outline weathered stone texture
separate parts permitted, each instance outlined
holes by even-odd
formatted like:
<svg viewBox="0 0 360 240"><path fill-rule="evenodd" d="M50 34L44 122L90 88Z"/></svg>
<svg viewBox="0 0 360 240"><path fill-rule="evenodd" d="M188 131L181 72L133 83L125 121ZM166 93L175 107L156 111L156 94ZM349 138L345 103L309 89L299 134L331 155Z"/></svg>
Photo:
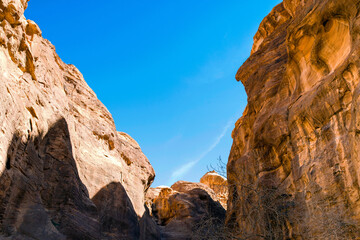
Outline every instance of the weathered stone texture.
<svg viewBox="0 0 360 240"><path fill-rule="evenodd" d="M360 126L359 116L360 102L359 98L360 36L360 0L287 0L277 6L261 24L259 31L255 36L252 54L236 74L236 79L244 84L248 97L248 104L242 116L237 122L232 135L233 143L228 164L229 201L227 217L227 221L239 235L253 237L257 239L333 239L352 239L359 238L360 214L359 162Z"/></svg>
<svg viewBox="0 0 360 240"><path fill-rule="evenodd" d="M164 187L150 188L147 195L149 209L151 209L151 214L160 227L161 233L161 239L172 240L201 239L217 239L217 230L222 229L225 218L225 210L221 205L216 196L215 192L204 184L182 181L178 181L170 187Z"/></svg>
<svg viewBox="0 0 360 240"><path fill-rule="evenodd" d="M117 132L111 115L85 82L81 74L74 66L63 63L56 53L51 43L41 37L41 29L32 21L26 20L23 14L27 5L27 0L0 0L0 176L0 236L18 236L19 239L31 237L38 239L97 239L108 236L124 236L129 233L127 239L136 239L143 234L140 229L152 229L150 219L144 207L145 194L154 178L154 171L138 144L127 134ZM112 228L111 222L124 222L123 216L131 216L127 226ZM115 197L110 202L104 202L97 199ZM129 207L125 212L122 203ZM145 216L150 220L140 219Z"/></svg>
<svg viewBox="0 0 360 240"><path fill-rule="evenodd" d="M207 186L214 191L215 195L216 195L215 199L217 199L226 210L227 208L228 192L228 188L227 179L224 177L220 175L215 171L209 171L211 172L207 172L200 180L200 184L201 183Z"/></svg>

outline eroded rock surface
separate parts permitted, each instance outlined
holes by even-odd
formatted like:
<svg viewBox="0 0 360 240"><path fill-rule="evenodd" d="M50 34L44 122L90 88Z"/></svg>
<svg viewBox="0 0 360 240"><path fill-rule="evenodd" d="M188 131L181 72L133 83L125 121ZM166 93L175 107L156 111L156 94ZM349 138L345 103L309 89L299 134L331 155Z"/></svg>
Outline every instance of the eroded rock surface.
<svg viewBox="0 0 360 240"><path fill-rule="evenodd" d="M248 97L248 104L242 116L237 122L232 135L234 141L228 163L229 200L227 222L239 236L255 239L355 239L360 238L360 197L359 179L360 175L358 147L360 143L359 99L360 87L359 83L360 51L360 0L286 0L280 4L264 19L254 39L252 54L239 70L235 78L245 86Z"/></svg>
<svg viewBox="0 0 360 240"><path fill-rule="evenodd" d="M215 192L216 198L221 204L224 208L225 209L227 209L228 192L228 188L227 179L224 177L220 175L215 171L211 171L207 173L200 179L200 183L201 183L207 186Z"/></svg>
<svg viewBox="0 0 360 240"><path fill-rule="evenodd" d="M223 225L225 218L225 210L217 199L215 192L204 184L182 181L178 181L170 187L164 187L150 188L147 194L149 207L152 211L151 213L157 223L160 227L162 239L169 240L204 239L220 239L216 237Z"/></svg>
<svg viewBox="0 0 360 240"><path fill-rule="evenodd" d="M171 188L172 189L178 192L182 192L184 193L196 188L202 189L207 192L210 196L210 197L216 201L218 200L216 195L215 193L211 188L206 185L202 183L198 183L185 181L178 181L172 185Z"/></svg>
<svg viewBox="0 0 360 240"><path fill-rule="evenodd" d="M53 45L41 37L41 31L34 21L26 20L23 14L27 5L27 0L0 0L0 176L0 237L16 237L20 239L137 239L145 235L142 231L155 230L147 236L156 236L157 232L144 206L146 192L154 178L154 171L138 144L128 134L117 132L111 115L88 86L80 73L74 66L63 63L56 53ZM113 223L121 224L114 227Z"/></svg>

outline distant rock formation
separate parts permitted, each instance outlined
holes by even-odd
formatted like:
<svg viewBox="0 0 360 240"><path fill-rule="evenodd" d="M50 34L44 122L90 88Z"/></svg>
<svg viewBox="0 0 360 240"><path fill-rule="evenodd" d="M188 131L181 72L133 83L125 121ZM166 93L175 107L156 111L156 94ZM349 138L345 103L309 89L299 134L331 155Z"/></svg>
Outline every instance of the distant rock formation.
<svg viewBox="0 0 360 240"><path fill-rule="evenodd" d="M117 132L112 118L110 114L86 83L81 74L74 66L63 63L56 53L53 45L41 37L41 29L32 21L26 20L23 14L27 6L27 0L0 0L0 180L0 238L37 239L158 239L159 233L156 225L150 217L144 206L146 192L153 180L155 175L152 167L136 142L128 134Z"/></svg>
<svg viewBox="0 0 360 240"><path fill-rule="evenodd" d="M215 171L211 171L207 173L200 179L200 183L201 183L207 186L214 191L215 195L216 195L215 199L217 199L221 204L224 208L226 211L227 207L228 193L228 188L227 179L224 177L220 175Z"/></svg>
<svg viewBox="0 0 360 240"><path fill-rule="evenodd" d="M225 217L225 210L220 203L216 193L209 187L202 183L197 183L182 181L178 181L170 187L163 186L155 188L150 188L147 194L147 203L152 215L160 227L161 231L162 239L169 240L204 239L213 239L221 239L216 237L222 234Z"/></svg>
<svg viewBox="0 0 360 240"><path fill-rule="evenodd" d="M360 169L359 165L360 125L359 115L360 103L359 69L360 65L360 0L283 0L263 21L254 38L254 43L251 55L236 74L236 79L244 84L248 97L248 104L242 116L237 122L232 134L233 142L228 164L229 199L228 203L227 222L240 237L255 239L360 239Z"/></svg>
<svg viewBox="0 0 360 240"><path fill-rule="evenodd" d="M176 181L170 188L178 192L182 192L184 193L196 188L202 189L203 190L207 192L210 196L210 197L216 201L218 201L217 197L214 191L206 185L202 183L198 183L185 181Z"/></svg>

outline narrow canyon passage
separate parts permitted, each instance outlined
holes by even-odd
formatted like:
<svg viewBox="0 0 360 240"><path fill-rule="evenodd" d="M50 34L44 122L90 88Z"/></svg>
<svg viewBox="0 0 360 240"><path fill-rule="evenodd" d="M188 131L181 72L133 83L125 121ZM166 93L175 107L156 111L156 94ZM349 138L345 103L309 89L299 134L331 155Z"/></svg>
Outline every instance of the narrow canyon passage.
<svg viewBox="0 0 360 240"><path fill-rule="evenodd" d="M246 108L241 118L237 120L231 135L233 141L227 165L220 165L219 171L204 171L196 182L177 180L209 154L229 132L232 121L228 121L210 146L197 156L179 166L169 177L175 182L168 186L151 187L155 178L155 171L138 143L126 133L117 131L113 117L86 82L83 76L75 66L62 61L49 41L44 38L38 25L24 16L28 0L0 0L0 239L10 240L81 239L201 240L232 239L251 240L306 239L360 239L360 175L358 145L360 133L358 117L360 49L360 0L285 0L274 7L261 23L255 35L250 57L243 63L236 75L236 80L243 84L248 98ZM176 161L170 158L165 167L167 172ZM187 145L200 145L198 137L190 135L195 139ZM176 136L167 142L168 146L182 135ZM147 125L145 114L140 123ZM209 101L209 108L215 107L216 103ZM194 84L192 79L187 79L188 84Z"/></svg>

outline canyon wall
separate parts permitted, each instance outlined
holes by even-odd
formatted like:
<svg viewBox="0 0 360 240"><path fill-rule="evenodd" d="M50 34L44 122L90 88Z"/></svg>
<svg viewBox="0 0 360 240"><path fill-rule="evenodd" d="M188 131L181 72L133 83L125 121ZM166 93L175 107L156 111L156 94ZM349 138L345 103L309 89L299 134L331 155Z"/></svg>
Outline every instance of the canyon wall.
<svg viewBox="0 0 360 240"><path fill-rule="evenodd" d="M39 28L32 20L26 20L23 14L27 6L27 0L0 0L0 190L0 238L37 239L159 239L158 230L145 209L144 205L146 192L155 177L154 170L136 142L128 134L116 131L112 116L85 82L81 74L74 66L63 63L56 53L53 45L47 40L43 39Z"/></svg>
<svg viewBox="0 0 360 240"><path fill-rule="evenodd" d="M236 79L244 84L248 98L248 104L242 116L237 122L232 134L233 142L227 168L228 174L229 194L227 222L236 234L248 239L356 239L360 237L359 167L360 121L360 87L359 83L360 53L360 0L286 0L273 9L271 13L263 20L254 38L254 43L250 58L241 66L236 75Z"/></svg>

